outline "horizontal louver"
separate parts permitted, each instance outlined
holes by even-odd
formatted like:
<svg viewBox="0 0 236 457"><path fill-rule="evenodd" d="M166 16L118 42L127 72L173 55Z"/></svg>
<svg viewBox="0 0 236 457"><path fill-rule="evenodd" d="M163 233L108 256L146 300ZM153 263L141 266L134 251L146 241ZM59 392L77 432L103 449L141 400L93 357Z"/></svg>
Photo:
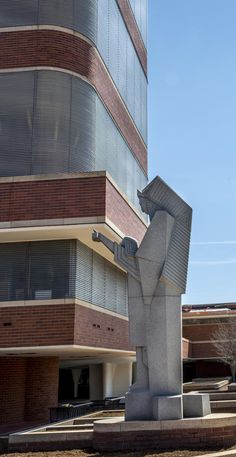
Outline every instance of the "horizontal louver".
<svg viewBox="0 0 236 457"><path fill-rule="evenodd" d="M78 241L77 244L76 292L77 298L94 304L120 314L127 315L127 281L126 274L102 257Z"/></svg>

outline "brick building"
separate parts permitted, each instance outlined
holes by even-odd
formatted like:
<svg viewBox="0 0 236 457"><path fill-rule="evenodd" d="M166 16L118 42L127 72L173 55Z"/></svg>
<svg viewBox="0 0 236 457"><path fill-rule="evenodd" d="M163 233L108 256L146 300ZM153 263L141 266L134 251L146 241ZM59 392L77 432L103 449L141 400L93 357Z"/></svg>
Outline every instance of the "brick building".
<svg viewBox="0 0 236 457"><path fill-rule="evenodd" d="M131 379L131 371L134 352L128 340L126 273L115 265L109 253L100 245L91 241L92 230L97 229L118 242L127 233L140 241L148 224L138 205L136 191L147 184L147 166L146 89L147 85L146 28L147 0L0 0L0 248L0 423L49 420L49 408L58 404L58 391L60 400L73 397L96 399L123 393Z"/></svg>
<svg viewBox="0 0 236 457"><path fill-rule="evenodd" d="M183 306L183 344L184 366L184 382L191 381L192 378L217 377L231 376L230 368L218 355L213 342L215 338L214 333L218 328L218 323L224 323L225 326L230 325L236 320L236 303L218 303L220 304Z"/></svg>

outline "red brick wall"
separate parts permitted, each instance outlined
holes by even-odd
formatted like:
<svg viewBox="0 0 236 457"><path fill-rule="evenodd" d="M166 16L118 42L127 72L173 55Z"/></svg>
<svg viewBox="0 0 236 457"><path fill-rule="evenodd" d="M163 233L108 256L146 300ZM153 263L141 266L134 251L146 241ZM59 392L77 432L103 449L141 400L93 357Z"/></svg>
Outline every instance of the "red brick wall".
<svg viewBox="0 0 236 457"><path fill-rule="evenodd" d="M143 237L146 229L145 225L120 194L105 176L97 176L99 177L48 180L30 181L22 181L10 183L0 183L0 222L26 220L80 217L107 216L123 233L133 236L140 242Z"/></svg>
<svg viewBox="0 0 236 457"><path fill-rule="evenodd" d="M36 358L12 357L0 357L0 424L6 424L23 423L24 421L43 422L49 420L49 407L57 406L58 398L58 376L59 372L58 359L55 357L40 357Z"/></svg>
<svg viewBox="0 0 236 457"><path fill-rule="evenodd" d="M4 348L11 347L49 346L54 345L70 345L75 344L88 346L103 347L118 349L131 350L129 343L128 324L126 320L102 312L93 310L79 305L69 304L64 305L53 305L18 307L11 306L4 308L0 308L0 347ZM4 322L10 323L13 325L4 327Z"/></svg>
<svg viewBox="0 0 236 457"><path fill-rule="evenodd" d="M50 421L49 408L57 406L58 402L58 391L59 365L58 358L54 357L39 357L37 358L29 358L27 361L26 386L25 395L25 420L34 421Z"/></svg>
<svg viewBox="0 0 236 457"><path fill-rule="evenodd" d="M36 66L47 66L60 68L70 70L88 78L90 82L94 85L114 119L130 147L133 151L145 172L147 172L147 150L132 122L120 98L112 81L109 77L105 69L101 59L93 46L80 37L63 32L52 30L32 30L28 31L4 32L0 34L0 68L5 69Z"/></svg>
<svg viewBox="0 0 236 457"><path fill-rule="evenodd" d="M56 345L65 344L73 344L74 336L74 305L70 305L59 305L19 307L10 306L5 308L0 308L0 347L4 348L11 347ZM11 324L11 326L3 326L6 322Z"/></svg>
<svg viewBox="0 0 236 457"><path fill-rule="evenodd" d="M216 331L218 327L218 326L214 319L213 322L208 324L204 324L204 322L197 324L189 325L185 325L183 322L183 337L188 338L192 341L204 341L208 340L208 341L212 339L214 331Z"/></svg>
<svg viewBox="0 0 236 457"><path fill-rule="evenodd" d="M135 212L130 208L127 208L127 204L123 198L121 198L119 194L113 185L107 179L106 186L106 214L109 219L126 235L134 237L140 243L145 233L147 227L145 225L137 216Z"/></svg>
<svg viewBox="0 0 236 457"><path fill-rule="evenodd" d="M15 423L19 423L24 421L25 397L25 389L26 367L26 360L23 358L17 358L1 357L0 360L0 424Z"/></svg>
<svg viewBox="0 0 236 457"><path fill-rule="evenodd" d="M37 219L68 218L73 217L80 217L101 216L105 215L105 196L106 176L99 176L81 179L66 179L31 181L8 183L0 183L0 221L30 220Z"/></svg>
<svg viewBox="0 0 236 457"><path fill-rule="evenodd" d="M191 341L191 356L194 358L204 358L209 357L209 358L217 356L216 350L211 340L214 340L213 334L218 329L218 325L214 318L212 323L203 324L205 322L189 325L183 324L183 336Z"/></svg>
<svg viewBox="0 0 236 457"><path fill-rule="evenodd" d="M129 330L127 321L98 311L93 310L77 305L76 304L75 315L75 344L88 346L127 350L133 350L129 342Z"/></svg>
<svg viewBox="0 0 236 457"><path fill-rule="evenodd" d="M145 74L147 74L147 53L141 36L134 16L131 8L129 4L128 0L118 0L118 4L123 17L132 40L135 48L138 55Z"/></svg>

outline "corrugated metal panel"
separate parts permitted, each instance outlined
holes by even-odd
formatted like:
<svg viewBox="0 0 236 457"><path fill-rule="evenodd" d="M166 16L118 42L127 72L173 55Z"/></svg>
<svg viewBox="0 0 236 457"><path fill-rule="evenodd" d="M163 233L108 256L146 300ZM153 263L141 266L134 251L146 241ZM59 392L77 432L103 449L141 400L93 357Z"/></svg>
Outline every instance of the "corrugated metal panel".
<svg viewBox="0 0 236 457"><path fill-rule="evenodd" d="M128 315L128 300L127 281L127 275L124 273L120 272L117 276L117 285L116 289L117 291L117 312L126 316Z"/></svg>
<svg viewBox="0 0 236 457"><path fill-rule="evenodd" d="M145 46L147 45L147 12L148 4L147 0L129 0L130 4L131 7L136 21Z"/></svg>
<svg viewBox="0 0 236 457"><path fill-rule="evenodd" d="M37 74L37 90L35 94L34 113L33 141L32 150L32 174L36 174L65 172L68 170L69 156L70 115L71 80L71 76L58 72L44 71Z"/></svg>
<svg viewBox="0 0 236 457"><path fill-rule="evenodd" d="M118 86L119 82L119 70L118 72L120 62L119 61L119 42L118 38L119 20L119 15L120 17L119 11L117 7L116 2L109 1L108 16L108 28L109 28L108 32L109 54L109 60L107 64L110 72L117 86Z"/></svg>
<svg viewBox="0 0 236 457"><path fill-rule="evenodd" d="M76 296L77 298L116 312L127 315L127 279L126 274L121 271L115 266L83 244L77 240L77 257L76 280Z"/></svg>
<svg viewBox="0 0 236 457"><path fill-rule="evenodd" d="M115 0L99 0L98 5L98 26L97 47L111 75L139 130L145 141L147 141L145 134L146 132L142 124L140 111L143 110L145 117L147 108L145 100L143 100L143 106L141 105L140 92L140 84L135 86L135 73L137 76L138 80L147 83L146 79L131 39L119 10Z"/></svg>
<svg viewBox="0 0 236 457"><path fill-rule="evenodd" d="M92 292L93 258L93 251L83 244L77 241L76 246L77 246L76 253L76 297L84 301L91 303L92 301Z"/></svg>
<svg viewBox="0 0 236 457"><path fill-rule="evenodd" d="M25 299L27 289L26 272L27 243L14 243L12 244L1 244L0 247L0 301L21 300Z"/></svg>
<svg viewBox="0 0 236 457"><path fill-rule="evenodd" d="M74 276L75 256L70 255L70 247L73 241L67 240L62 240L58 241L50 241L23 243L0 244L0 301L16 300L66 298L74 294L73 284Z"/></svg>
<svg viewBox="0 0 236 457"><path fill-rule="evenodd" d="M98 4L101 0L74 0L74 29L78 31L86 36L95 43L97 42L97 22L98 8Z"/></svg>
<svg viewBox="0 0 236 457"><path fill-rule="evenodd" d="M127 98L127 83L126 85L127 77L127 64L128 66L127 57L127 41L129 41L125 39L125 32L126 34L125 25L122 17L120 13L118 16L118 35L117 39L118 43L118 78L117 85L119 89L119 91L123 99L126 100Z"/></svg>
<svg viewBox="0 0 236 457"><path fill-rule="evenodd" d="M99 0L98 3L98 14L97 35L97 46L102 57L107 66L109 65L109 38L108 40L109 34L109 19L108 21L109 16L108 11L109 13L109 1L111 0Z"/></svg>
<svg viewBox="0 0 236 457"><path fill-rule="evenodd" d="M109 262L105 262L105 306L106 308L111 310L112 311L117 312L117 268L116 268L111 264Z"/></svg>
<svg viewBox="0 0 236 457"><path fill-rule="evenodd" d="M32 25L37 23L38 4L38 0L0 0L0 27L6 27L22 25Z"/></svg>
<svg viewBox="0 0 236 457"><path fill-rule="evenodd" d="M34 74L32 73L13 73L0 75L0 149L1 153L0 158L0 176L25 175L30 174L31 156L32 126L33 122L33 104L34 82Z"/></svg>
<svg viewBox="0 0 236 457"><path fill-rule="evenodd" d="M105 307L105 259L94 252L93 253L93 261L92 282L92 303L96 304L100 306Z"/></svg>
<svg viewBox="0 0 236 457"><path fill-rule="evenodd" d="M29 256L29 282L28 295L30 299L51 299L69 297L69 275L70 271L69 264L75 259L70 259L70 240L53 241L30 243Z"/></svg>
<svg viewBox="0 0 236 457"><path fill-rule="evenodd" d="M74 29L74 0L38 0L39 4L39 8L38 21L39 24L47 24L58 25Z"/></svg>
<svg viewBox="0 0 236 457"><path fill-rule="evenodd" d="M69 28L78 31L96 43L97 27L97 0L0 0L0 27L43 24L56 25Z"/></svg>
<svg viewBox="0 0 236 457"><path fill-rule="evenodd" d="M95 136L96 122L96 100L97 96L92 87L79 78L73 77L72 80L71 109L70 141L70 155L69 172L86 172L95 170L96 140ZM101 130L105 127L101 126Z"/></svg>
<svg viewBox="0 0 236 457"><path fill-rule="evenodd" d="M38 24L47 24L58 25L78 31L96 43L97 27L97 0L39 0L39 11Z"/></svg>

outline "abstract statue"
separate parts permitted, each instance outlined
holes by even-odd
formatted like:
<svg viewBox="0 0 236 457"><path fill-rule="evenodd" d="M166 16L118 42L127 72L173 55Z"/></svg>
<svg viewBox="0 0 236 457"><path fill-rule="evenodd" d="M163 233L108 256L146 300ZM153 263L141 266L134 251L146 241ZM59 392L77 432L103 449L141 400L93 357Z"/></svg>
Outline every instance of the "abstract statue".
<svg viewBox="0 0 236 457"><path fill-rule="evenodd" d="M179 419L183 418L183 409L188 415L188 409L194 415L204 415L209 412L209 397L201 395L195 397L191 394L185 402L182 393L182 333L181 310L181 296L185 291L187 274L192 212L191 208L157 176L142 192L138 192L139 201L143 212L149 215L150 224L140 245L133 238L125 237L120 244L113 242L100 233L93 232L93 240L101 242L114 254L114 260L128 272L128 308L131 344L136 347L137 372L137 379L126 395L126 420L152 420Z"/></svg>

